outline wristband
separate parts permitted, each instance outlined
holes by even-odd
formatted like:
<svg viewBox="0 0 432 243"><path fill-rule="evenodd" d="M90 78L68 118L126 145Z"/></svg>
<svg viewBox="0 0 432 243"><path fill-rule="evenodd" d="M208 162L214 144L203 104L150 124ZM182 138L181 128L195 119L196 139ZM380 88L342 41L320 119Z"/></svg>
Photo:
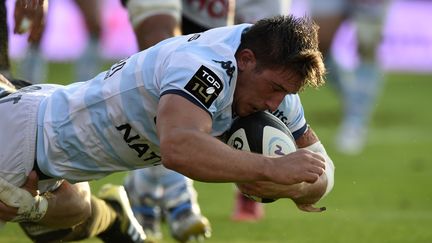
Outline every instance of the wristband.
<svg viewBox="0 0 432 243"><path fill-rule="evenodd" d="M318 153L324 157L325 161L325 172L327 179L327 183L326 190L324 194L321 198L324 198L332 189L334 185L334 175L335 167L333 162L329 156L328 156L326 151L324 147L321 143L320 141L319 141L315 143L304 148L313 152Z"/></svg>

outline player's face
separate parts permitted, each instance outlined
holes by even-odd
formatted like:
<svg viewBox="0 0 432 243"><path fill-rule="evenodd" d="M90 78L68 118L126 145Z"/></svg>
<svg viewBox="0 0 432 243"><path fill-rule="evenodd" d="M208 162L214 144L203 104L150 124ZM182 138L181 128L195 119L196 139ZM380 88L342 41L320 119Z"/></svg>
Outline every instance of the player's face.
<svg viewBox="0 0 432 243"><path fill-rule="evenodd" d="M258 111L270 110L272 111L276 110L286 95L296 93L299 91L300 87L297 81L293 75L286 71L270 69L264 69L259 71L255 68L240 70L235 91L233 105L234 112L239 116L245 116Z"/></svg>

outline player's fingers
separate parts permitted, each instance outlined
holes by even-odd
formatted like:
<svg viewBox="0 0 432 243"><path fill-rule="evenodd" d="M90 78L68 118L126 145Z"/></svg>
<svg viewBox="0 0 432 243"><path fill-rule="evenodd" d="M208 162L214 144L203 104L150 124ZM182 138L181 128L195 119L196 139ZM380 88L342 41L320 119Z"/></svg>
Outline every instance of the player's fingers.
<svg viewBox="0 0 432 243"><path fill-rule="evenodd" d="M320 175L323 173L326 167L325 163L320 160L313 158L311 158L310 161L309 171L312 172L316 173Z"/></svg>
<svg viewBox="0 0 432 243"><path fill-rule="evenodd" d="M320 208L315 207L311 204L296 204L299 209L306 212L322 212L326 210L326 208L324 207L318 207Z"/></svg>
<svg viewBox="0 0 432 243"><path fill-rule="evenodd" d="M323 163L325 163L325 159L322 155L318 153L312 152L312 157L322 162Z"/></svg>
<svg viewBox="0 0 432 243"><path fill-rule="evenodd" d="M307 182L308 183L314 183L319 179L320 175L316 173L310 172L308 173L306 173L303 181Z"/></svg>
<svg viewBox="0 0 432 243"><path fill-rule="evenodd" d="M305 149L299 149L298 152L303 154L305 160L311 161L311 163L325 169L325 158L321 155L312 151Z"/></svg>
<svg viewBox="0 0 432 243"><path fill-rule="evenodd" d="M325 167L323 168L320 166L311 166L308 171L311 173L315 174L319 176L320 176L324 173L325 169Z"/></svg>

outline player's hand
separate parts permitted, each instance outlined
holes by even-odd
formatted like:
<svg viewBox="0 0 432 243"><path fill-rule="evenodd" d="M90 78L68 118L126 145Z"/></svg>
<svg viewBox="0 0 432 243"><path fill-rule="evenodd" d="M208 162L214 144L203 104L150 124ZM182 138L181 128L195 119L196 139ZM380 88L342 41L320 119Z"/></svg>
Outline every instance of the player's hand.
<svg viewBox="0 0 432 243"><path fill-rule="evenodd" d="M28 38L29 42L38 42L41 38L42 33L44 29L45 21L45 15L47 10L48 4L48 0L16 0L15 6L14 17L15 20L14 33L21 34L29 31L29 36Z"/></svg>
<svg viewBox="0 0 432 243"><path fill-rule="evenodd" d="M299 209L306 212L322 212L326 210L326 207L315 207L311 204L296 204L298 209Z"/></svg>
<svg viewBox="0 0 432 243"><path fill-rule="evenodd" d="M310 188L311 184L305 182L292 185L277 184L273 182L267 181L255 181L257 182L243 183L238 183L236 184L240 191L249 195L257 196L263 198L269 198L273 199L288 198L294 200L298 204L311 204L315 203L320 199L320 195L312 195Z"/></svg>
<svg viewBox="0 0 432 243"><path fill-rule="evenodd" d="M317 208L313 204L317 202L320 198L319 196L315 197L312 195L307 196L303 195L304 191L309 191L305 187L309 186L303 182L298 184L292 185L286 185L276 184L272 182L264 181L257 181L259 182L245 183L237 183L237 186L241 192L246 194L251 195L257 196L263 198L277 199L284 198L288 198L293 200L298 208L299 209L306 212L321 212L327 209L325 207L321 207Z"/></svg>
<svg viewBox="0 0 432 243"><path fill-rule="evenodd" d="M299 150L284 156L272 158L272 164L270 168L270 173L269 180L270 180L278 184L291 185L303 182L313 183L317 181L324 172L325 168L325 159L320 154L310 151L306 149L299 149Z"/></svg>
<svg viewBox="0 0 432 243"><path fill-rule="evenodd" d="M293 198L297 193L299 186L295 185L286 185L278 184L268 181L256 181L258 182L244 183L238 183L236 184L240 191L249 195L257 196L263 198L279 199L280 198Z"/></svg>
<svg viewBox="0 0 432 243"><path fill-rule="evenodd" d="M0 220L5 221L10 221L18 216L18 208L15 201L11 201L11 193L17 193L24 190L31 194L33 197L37 195L37 191L38 179L36 172L32 171L29 175L25 184L20 188L13 185L0 178L1 183L0 192Z"/></svg>

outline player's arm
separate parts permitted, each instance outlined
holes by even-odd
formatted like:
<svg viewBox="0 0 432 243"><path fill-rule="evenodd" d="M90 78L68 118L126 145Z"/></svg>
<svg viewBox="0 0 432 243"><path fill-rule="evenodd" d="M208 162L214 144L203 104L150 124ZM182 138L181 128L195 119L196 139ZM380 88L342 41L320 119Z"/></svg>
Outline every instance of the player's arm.
<svg viewBox="0 0 432 243"><path fill-rule="evenodd" d="M327 153L324 147L321 143L318 137L310 126L305 133L296 140L297 145L299 148L303 148L319 154L324 157L326 166L325 171L315 183L302 183L302 185L299 185L299 192L298 197L293 199L296 203L299 208L306 211L313 211L311 205L317 202L331 191L334 185L334 170L335 168L333 162Z"/></svg>
<svg viewBox="0 0 432 243"><path fill-rule="evenodd" d="M315 182L323 172L324 166L322 157L318 154L303 150L278 158L271 158L248 152L233 149L210 135L212 124L211 116L201 108L179 95L173 94L166 94L161 97L158 109L156 125L160 142L160 150L163 164L168 168L176 171L196 180L210 182L248 182L262 180L271 181L282 184L293 184L305 181Z"/></svg>
<svg viewBox="0 0 432 243"><path fill-rule="evenodd" d="M298 147L302 150L306 149L318 154L325 158L325 171L314 183L308 183L304 182L293 185L281 185L266 181L258 182L251 184L250 183L238 185L242 192L252 195L259 195L266 198L291 198L301 210L308 211L322 211L322 208L314 208L312 205L316 203L324 196L332 190L334 178L334 165L314 131L309 127L296 141Z"/></svg>
<svg viewBox="0 0 432 243"><path fill-rule="evenodd" d="M22 188L16 187L0 178L0 220L4 221L25 222L37 222L50 227L59 228L65 228L73 226L85 220L91 215L90 198L90 188L87 182L83 183L71 184L65 181L53 192L46 193L39 195L37 189L38 178L35 172L31 172L27 181Z"/></svg>

